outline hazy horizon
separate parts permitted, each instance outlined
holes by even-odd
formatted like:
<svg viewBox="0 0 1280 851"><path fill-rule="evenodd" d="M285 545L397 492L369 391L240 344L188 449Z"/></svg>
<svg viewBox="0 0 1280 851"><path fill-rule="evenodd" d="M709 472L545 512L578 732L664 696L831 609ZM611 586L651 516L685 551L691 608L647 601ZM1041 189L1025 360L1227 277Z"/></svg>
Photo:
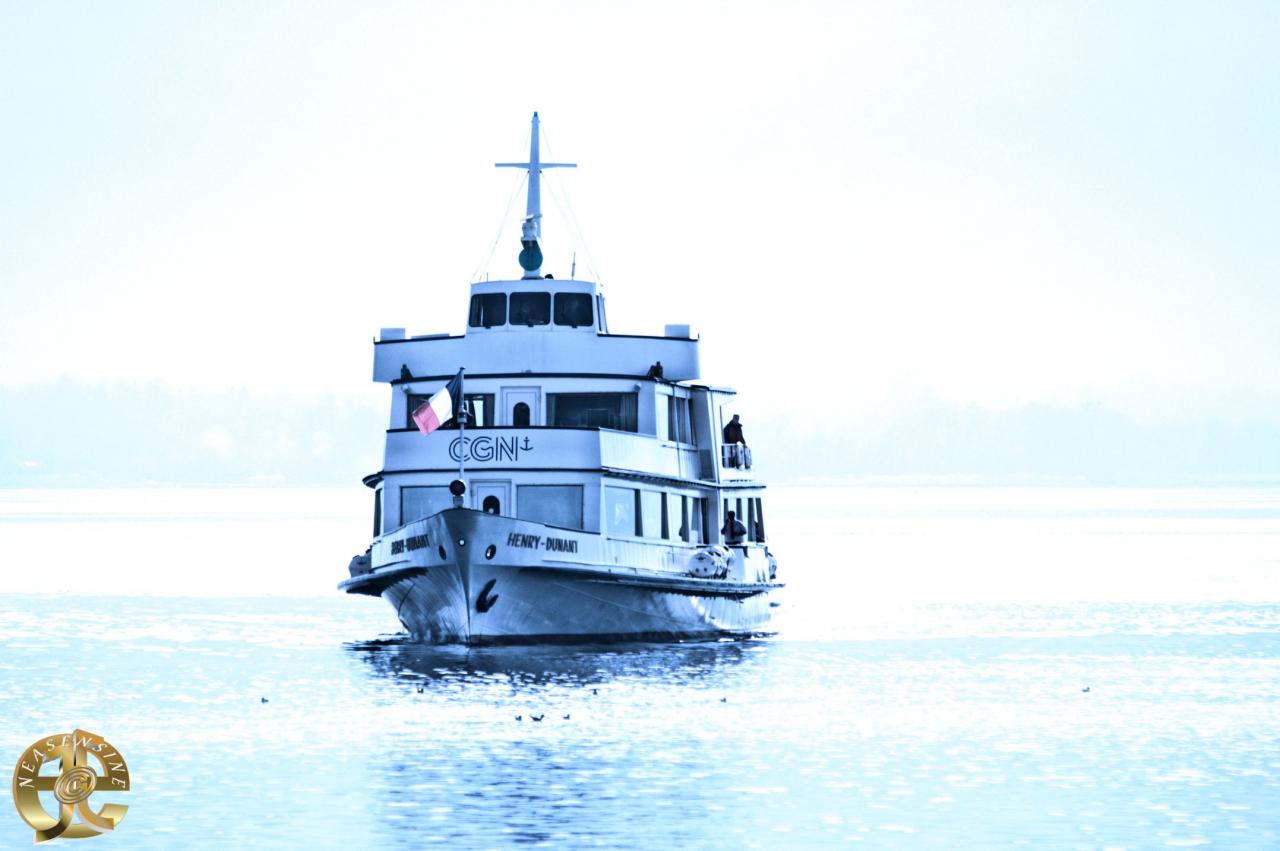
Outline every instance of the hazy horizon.
<svg viewBox="0 0 1280 851"><path fill-rule="evenodd" d="M785 411L770 421L767 406L743 400L742 415L759 474L769 483L851 481L1067 485L1195 485L1280 483L1280 426L1220 420L1145 424L1099 406L1031 406L1003 413L934 401L840 424ZM155 484L359 487L361 477L381 469L383 432L388 424L385 387L363 402L327 396L253 394L247 391L178 392L163 385L88 384L66 381L0 390L0 410L44 412L44 417L0 417L0 487L105 487Z"/></svg>

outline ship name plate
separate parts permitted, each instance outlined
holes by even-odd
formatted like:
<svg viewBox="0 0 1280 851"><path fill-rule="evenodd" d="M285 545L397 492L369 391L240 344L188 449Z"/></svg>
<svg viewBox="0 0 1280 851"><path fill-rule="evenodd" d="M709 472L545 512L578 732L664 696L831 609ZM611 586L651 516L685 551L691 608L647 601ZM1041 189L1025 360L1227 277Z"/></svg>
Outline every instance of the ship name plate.
<svg viewBox="0 0 1280 851"><path fill-rule="evenodd" d="M508 536L507 544L513 548L538 549L549 552L578 553L578 542L575 540L551 536L545 537L541 536L512 532Z"/></svg>

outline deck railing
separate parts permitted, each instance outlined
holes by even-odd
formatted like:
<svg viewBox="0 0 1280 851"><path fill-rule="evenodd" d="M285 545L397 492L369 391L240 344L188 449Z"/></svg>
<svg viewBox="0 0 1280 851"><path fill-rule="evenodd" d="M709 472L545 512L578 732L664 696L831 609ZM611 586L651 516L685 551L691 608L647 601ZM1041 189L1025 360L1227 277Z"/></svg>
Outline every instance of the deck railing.
<svg viewBox="0 0 1280 851"><path fill-rule="evenodd" d="M726 444L722 446L721 466L725 468L734 469L750 470L752 466L752 456L750 448L743 444Z"/></svg>

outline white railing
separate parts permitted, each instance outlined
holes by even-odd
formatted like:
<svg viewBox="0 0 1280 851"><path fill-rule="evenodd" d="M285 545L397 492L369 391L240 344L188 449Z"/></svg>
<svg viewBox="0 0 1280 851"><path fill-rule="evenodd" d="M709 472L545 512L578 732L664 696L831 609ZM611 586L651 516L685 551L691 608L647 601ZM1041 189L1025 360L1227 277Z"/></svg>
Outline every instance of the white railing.
<svg viewBox="0 0 1280 851"><path fill-rule="evenodd" d="M601 429L599 433L601 465L609 468L688 479L701 477L701 469L696 449L670 445L649 435Z"/></svg>
<svg viewBox="0 0 1280 851"><path fill-rule="evenodd" d="M722 446L721 466L725 468L734 469L750 470L752 466L752 456L750 448L743 444L727 444Z"/></svg>

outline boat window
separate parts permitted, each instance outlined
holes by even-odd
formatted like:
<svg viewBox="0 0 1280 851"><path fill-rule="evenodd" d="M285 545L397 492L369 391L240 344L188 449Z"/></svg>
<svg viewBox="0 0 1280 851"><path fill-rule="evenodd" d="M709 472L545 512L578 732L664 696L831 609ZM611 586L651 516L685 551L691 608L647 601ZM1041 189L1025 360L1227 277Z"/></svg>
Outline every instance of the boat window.
<svg viewBox="0 0 1280 851"><path fill-rule="evenodd" d="M606 486L605 491L605 506L608 533L613 535L638 536L636 505L637 498L635 489Z"/></svg>
<svg viewBox="0 0 1280 851"><path fill-rule="evenodd" d="M517 490L517 517L521 519L574 529L583 529L583 489L581 485L518 485Z"/></svg>
<svg viewBox="0 0 1280 851"><path fill-rule="evenodd" d="M683 497L677 494L665 493L664 497L663 516L663 537L668 540L675 541L682 540L684 519L683 512Z"/></svg>
<svg viewBox="0 0 1280 851"><path fill-rule="evenodd" d="M506 324L507 303L505 293L490 293L472 295L469 323L471 327L492 327Z"/></svg>
<svg viewBox="0 0 1280 851"><path fill-rule="evenodd" d="M672 398L662 393L655 394L656 412L655 420L657 427L657 437L661 440L671 440L669 426L669 406Z"/></svg>
<svg viewBox="0 0 1280 851"><path fill-rule="evenodd" d="M500 502L497 496L489 495L484 498L482 505L482 511L487 514L497 515L500 514Z"/></svg>
<svg viewBox="0 0 1280 851"><path fill-rule="evenodd" d="M404 524L433 515L452 506L452 497L447 486L412 486L400 488L401 509L400 522Z"/></svg>
<svg viewBox="0 0 1280 851"><path fill-rule="evenodd" d="M642 537L659 538L663 537L662 530L662 494L656 491L640 490L640 496Z"/></svg>
<svg viewBox="0 0 1280 851"><path fill-rule="evenodd" d="M689 540L694 543L707 543L704 531L705 527L706 499L694 496L690 501L690 520L691 526Z"/></svg>
<svg viewBox="0 0 1280 851"><path fill-rule="evenodd" d="M374 516L374 536L382 535L382 517L383 489L379 487L374 490L375 495Z"/></svg>
<svg viewBox="0 0 1280 851"><path fill-rule="evenodd" d="M469 428L482 428L493 427L496 423L494 417L495 410L494 406L495 394L466 394L465 398L468 409L468 419L467 423ZM422 404L429 400L430 394L408 394L406 409L406 428L417 428L412 418L412 413ZM456 418L451 418L443 424L442 428L457 428Z"/></svg>
<svg viewBox="0 0 1280 851"><path fill-rule="evenodd" d="M591 298L590 294L580 293L556 293L554 297L554 321L556 325L565 325L575 327L589 326L593 323Z"/></svg>
<svg viewBox="0 0 1280 851"><path fill-rule="evenodd" d="M766 540L761 498L753 498L754 508L754 524L751 530L751 539L764 544Z"/></svg>
<svg viewBox="0 0 1280 851"><path fill-rule="evenodd" d="M496 426L494 399L494 394L466 394L465 398L468 410L468 427L483 428Z"/></svg>
<svg viewBox="0 0 1280 851"><path fill-rule="evenodd" d="M536 293L512 293L510 297L510 324L532 326L550 324L551 295L545 291Z"/></svg>
<svg viewBox="0 0 1280 851"><path fill-rule="evenodd" d="M693 442L691 425L689 400L678 397L671 397L667 406L667 439L681 443L689 444ZM661 411L659 411L659 422L661 422Z"/></svg>
<svg viewBox="0 0 1280 851"><path fill-rule="evenodd" d="M519 402L514 405L512 413L512 425L518 427L529 427L531 419L531 412L528 404L524 402Z"/></svg>
<svg viewBox="0 0 1280 851"><path fill-rule="evenodd" d="M547 394L548 405L547 416L552 427L568 427L609 428L620 431L637 432L637 420L638 395L633 393L572 393L568 394Z"/></svg>

